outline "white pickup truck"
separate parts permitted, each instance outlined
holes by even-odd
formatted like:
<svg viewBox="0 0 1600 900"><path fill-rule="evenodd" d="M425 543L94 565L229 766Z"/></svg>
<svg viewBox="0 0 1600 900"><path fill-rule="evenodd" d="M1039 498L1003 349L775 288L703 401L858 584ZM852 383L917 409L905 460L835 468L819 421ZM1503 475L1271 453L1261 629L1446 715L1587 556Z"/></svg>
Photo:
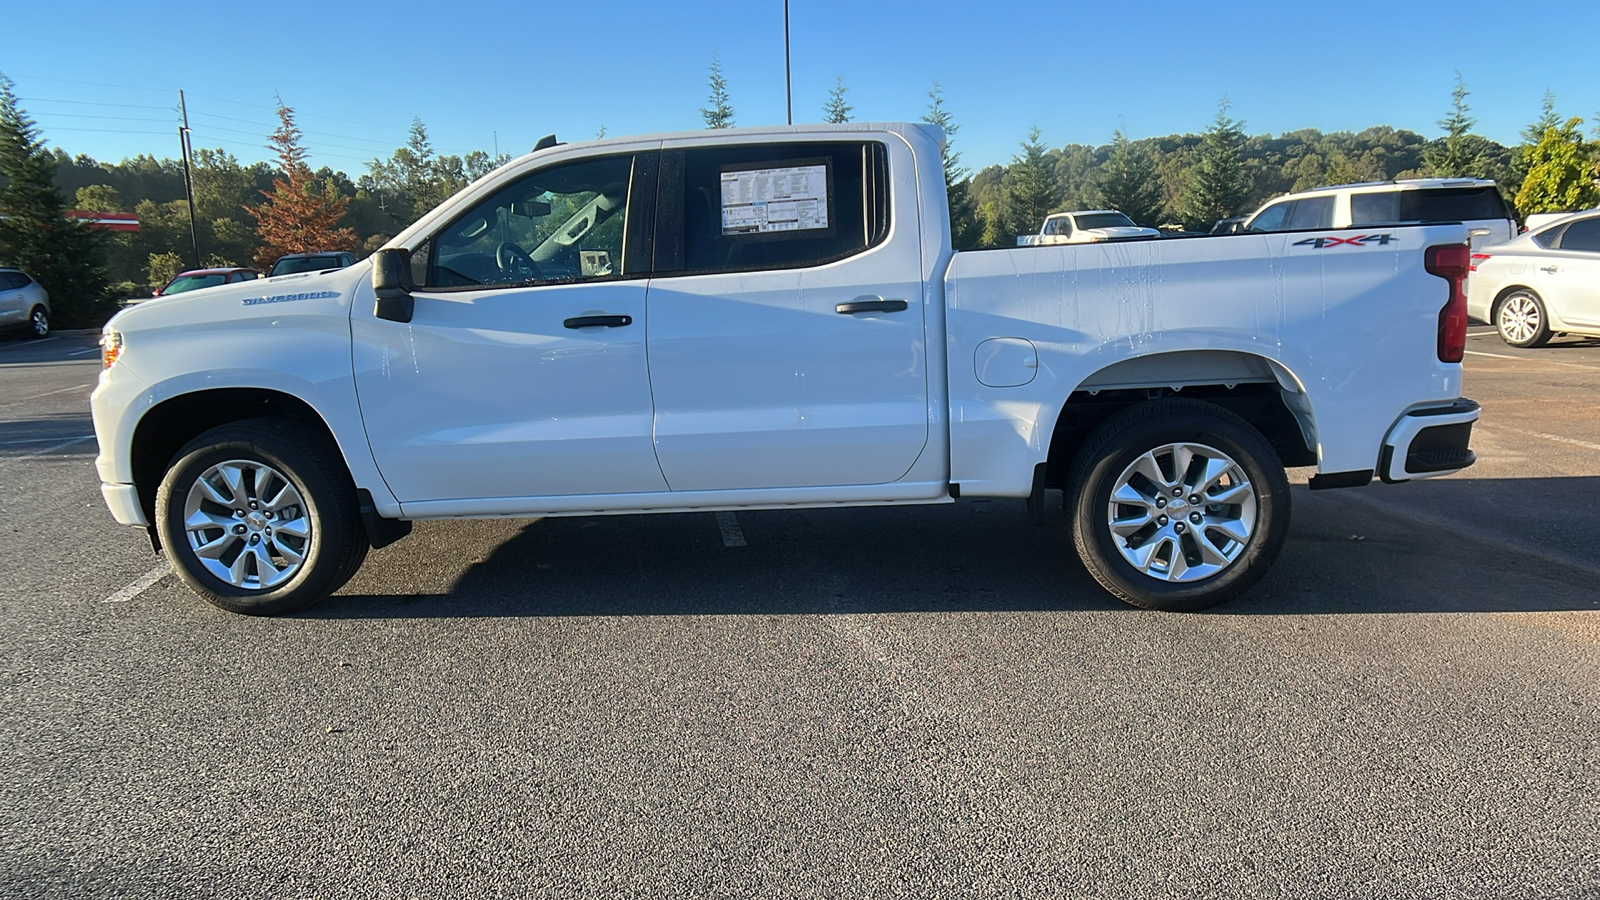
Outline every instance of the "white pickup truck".
<svg viewBox="0 0 1600 900"><path fill-rule="evenodd" d="M1124 213L1113 210L1092 210L1055 213L1046 217L1038 234L1018 236L1018 246L1034 246L1069 243L1092 243L1117 239L1158 238L1162 236L1160 230L1137 225Z"/></svg>
<svg viewBox="0 0 1600 900"><path fill-rule="evenodd" d="M146 528L190 587L221 608L254 615L291 612L340 588L373 548L401 538L413 520L949 503L956 497L1026 497L1031 514L1043 516L1047 489L1062 489L1076 549L1089 570L1112 594L1141 607L1186 611L1240 594L1266 571L1286 540L1291 505L1285 466L1316 466L1313 490L1450 473L1474 462L1468 444L1478 405L1459 398L1465 329L1466 228L1449 224L957 252L951 250L939 131L915 124L710 130L547 147L508 164L439 206L369 259L345 269L280 277L159 298L121 312L103 330L105 367L92 400L104 497L117 521Z"/></svg>

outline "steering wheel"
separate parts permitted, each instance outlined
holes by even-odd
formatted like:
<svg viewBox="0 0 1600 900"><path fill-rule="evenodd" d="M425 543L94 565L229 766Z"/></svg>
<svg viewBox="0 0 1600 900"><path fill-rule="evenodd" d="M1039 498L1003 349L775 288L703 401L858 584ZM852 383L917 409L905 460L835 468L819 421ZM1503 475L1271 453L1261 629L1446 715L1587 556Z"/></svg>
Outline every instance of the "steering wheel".
<svg viewBox="0 0 1600 900"><path fill-rule="evenodd" d="M540 277L540 270L528 253L514 243L507 241L501 243L496 250L496 262L502 272L514 276L519 280L531 280Z"/></svg>

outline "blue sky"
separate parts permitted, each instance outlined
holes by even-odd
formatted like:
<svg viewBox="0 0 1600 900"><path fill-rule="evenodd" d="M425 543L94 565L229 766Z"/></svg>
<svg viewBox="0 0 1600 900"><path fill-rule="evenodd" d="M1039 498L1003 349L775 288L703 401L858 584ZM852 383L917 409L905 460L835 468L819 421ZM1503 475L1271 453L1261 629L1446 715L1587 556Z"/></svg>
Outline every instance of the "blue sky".
<svg viewBox="0 0 1600 900"><path fill-rule="evenodd" d="M564 140L674 130L700 127L712 53L720 57L739 125L784 122L783 0L579 3L287 2L261 5L93 1L81 4L26 3L9 10L0 66L51 144L109 161L141 153L176 157L176 92L186 89L196 146L221 147L248 161L265 158L275 93L298 112L312 160L356 175L404 141L412 116L423 118L440 152L523 151L551 131ZM1297 2L987 3L790 0L794 121L817 121L836 76L843 76L857 120L917 119L936 79L960 128L955 144L970 168L1008 161L1034 124L1049 145L1106 143L1119 126L1134 138L1204 130L1225 95L1250 133L1350 129L1386 124L1437 137L1457 71L1466 79L1477 132L1508 145L1537 114L1546 88L1555 92L1558 113L1585 117L1591 130L1600 111L1600 2L1563 3L1527 17L1506 2Z"/></svg>

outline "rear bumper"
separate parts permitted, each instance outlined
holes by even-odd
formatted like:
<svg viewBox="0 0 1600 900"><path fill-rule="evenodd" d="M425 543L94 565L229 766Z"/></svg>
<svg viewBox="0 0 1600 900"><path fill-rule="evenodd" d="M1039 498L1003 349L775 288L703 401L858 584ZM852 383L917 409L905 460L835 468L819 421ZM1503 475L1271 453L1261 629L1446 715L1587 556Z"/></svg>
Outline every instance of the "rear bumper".
<svg viewBox="0 0 1600 900"><path fill-rule="evenodd" d="M1461 397L1451 405L1414 410L1402 416L1390 430L1381 452L1377 474L1388 484L1449 474L1471 466L1476 458L1469 445L1473 423L1479 418L1479 403Z"/></svg>

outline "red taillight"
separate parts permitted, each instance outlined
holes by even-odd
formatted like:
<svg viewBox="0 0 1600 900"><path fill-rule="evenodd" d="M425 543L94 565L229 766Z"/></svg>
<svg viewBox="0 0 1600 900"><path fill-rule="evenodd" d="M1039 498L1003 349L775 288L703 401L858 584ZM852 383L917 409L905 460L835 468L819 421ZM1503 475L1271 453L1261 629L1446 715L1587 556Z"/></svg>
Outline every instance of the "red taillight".
<svg viewBox="0 0 1600 900"><path fill-rule="evenodd" d="M1470 271L1477 271L1479 265L1483 262L1491 258L1492 254L1482 253L1472 253L1471 258Z"/></svg>
<svg viewBox="0 0 1600 900"><path fill-rule="evenodd" d="M1437 356L1441 362L1460 363L1464 356L1468 318L1464 282L1471 268L1470 261L1473 256L1466 244L1430 246L1425 252L1425 270L1446 280L1449 285L1449 299L1439 313L1437 343Z"/></svg>

